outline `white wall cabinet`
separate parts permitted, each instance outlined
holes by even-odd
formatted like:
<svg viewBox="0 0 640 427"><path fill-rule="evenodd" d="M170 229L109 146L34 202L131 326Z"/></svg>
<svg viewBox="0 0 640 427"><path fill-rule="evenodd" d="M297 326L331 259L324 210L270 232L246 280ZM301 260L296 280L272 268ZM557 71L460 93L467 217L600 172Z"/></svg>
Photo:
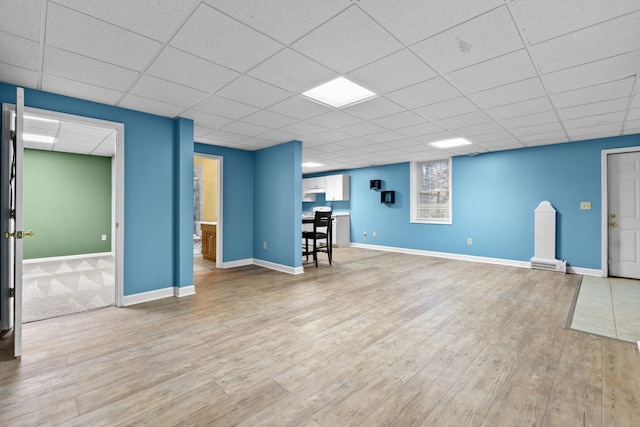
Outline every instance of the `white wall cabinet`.
<svg viewBox="0 0 640 427"><path fill-rule="evenodd" d="M349 175L343 174L339 175L330 175L325 177L326 179L325 183L326 187L325 194L325 201L349 201Z"/></svg>
<svg viewBox="0 0 640 427"><path fill-rule="evenodd" d="M326 190L326 180L324 176L320 177L302 179L302 201L316 201L316 193L324 193Z"/></svg>

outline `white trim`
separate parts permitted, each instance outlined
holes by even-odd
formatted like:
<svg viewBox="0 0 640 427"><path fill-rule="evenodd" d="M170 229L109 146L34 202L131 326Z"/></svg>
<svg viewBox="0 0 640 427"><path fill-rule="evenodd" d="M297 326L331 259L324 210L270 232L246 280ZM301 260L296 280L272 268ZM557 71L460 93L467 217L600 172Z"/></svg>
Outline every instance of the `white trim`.
<svg viewBox="0 0 640 427"><path fill-rule="evenodd" d="M485 257L432 251L412 249L356 243L351 242L351 246L359 248L383 251L408 254L434 257L474 262L523 268L530 268L530 261L524 261ZM585 275L599 277L604 277L601 270L567 266L568 273Z"/></svg>
<svg viewBox="0 0 640 427"><path fill-rule="evenodd" d="M172 297L175 295L174 287L169 287L165 288L131 295L127 295L123 297L123 306L129 306L133 305L165 298Z"/></svg>
<svg viewBox="0 0 640 427"><path fill-rule="evenodd" d="M286 273L295 275L304 273L303 267L292 267L284 265L262 260L253 258L253 264L257 266L263 267L274 270Z"/></svg>
<svg viewBox="0 0 640 427"><path fill-rule="evenodd" d="M23 260L23 264L29 264L45 262L64 261L79 259L91 258L100 257L112 256L115 254L112 252L104 252L102 253L93 253L73 255L52 257L40 258L29 259Z"/></svg>
<svg viewBox="0 0 640 427"><path fill-rule="evenodd" d="M612 149L606 149L601 151L601 191L602 195L601 208L601 240L602 244L601 259L602 277L608 277L609 274L608 269L609 261L608 256L608 232L609 226L608 219L608 155L613 154L620 154L640 151L640 147L634 146L627 147Z"/></svg>
<svg viewBox="0 0 640 427"><path fill-rule="evenodd" d="M177 297L183 297L187 296L194 295L196 294L195 287L192 285L188 286L182 287L174 287L174 296Z"/></svg>
<svg viewBox="0 0 640 427"><path fill-rule="evenodd" d="M414 161L410 162L410 223L423 224L432 224L451 225L453 220L453 212L452 208L453 194L452 178L453 174L453 164L452 157L442 157L444 158L419 161ZM428 219L422 219L417 217L418 199L417 201L418 175L418 165L422 163L443 161L448 159L449 179L449 216L446 220Z"/></svg>
<svg viewBox="0 0 640 427"><path fill-rule="evenodd" d="M112 183L114 179L116 184L112 186L112 195L115 191L115 205L112 209L115 214L112 218L112 242L115 235L115 246L112 244L112 251L115 251L115 306L119 307L124 306L124 219L124 182L125 176L124 169L125 155L124 142L125 127L123 123L99 119L80 115L64 113L56 111L29 107L25 107L25 112L63 121L71 121L89 126L99 126L114 129L116 132L116 146L115 153L112 159L115 159L115 174L112 173Z"/></svg>
<svg viewBox="0 0 640 427"><path fill-rule="evenodd" d="M223 269L240 267L244 266L253 265L253 261L254 260L251 258L239 260L224 262L222 263L222 267Z"/></svg>

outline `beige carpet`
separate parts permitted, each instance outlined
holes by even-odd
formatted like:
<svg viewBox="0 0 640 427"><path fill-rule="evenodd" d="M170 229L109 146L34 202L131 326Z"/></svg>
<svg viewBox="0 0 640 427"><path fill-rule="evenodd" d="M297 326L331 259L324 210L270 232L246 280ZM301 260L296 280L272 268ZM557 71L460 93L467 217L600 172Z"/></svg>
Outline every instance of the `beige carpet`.
<svg viewBox="0 0 640 427"><path fill-rule="evenodd" d="M113 255L104 257L90 257L63 261L25 262L23 266L23 322L29 322L76 313L113 305L115 301L115 261Z"/></svg>

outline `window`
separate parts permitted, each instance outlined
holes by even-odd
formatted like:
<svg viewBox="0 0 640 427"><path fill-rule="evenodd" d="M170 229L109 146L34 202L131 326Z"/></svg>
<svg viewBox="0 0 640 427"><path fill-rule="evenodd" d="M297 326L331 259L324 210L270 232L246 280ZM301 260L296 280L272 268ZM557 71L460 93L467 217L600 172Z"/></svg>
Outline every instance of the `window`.
<svg viewBox="0 0 640 427"><path fill-rule="evenodd" d="M424 223L430 223L451 224L451 159L443 159L420 162L411 162L411 222Z"/></svg>

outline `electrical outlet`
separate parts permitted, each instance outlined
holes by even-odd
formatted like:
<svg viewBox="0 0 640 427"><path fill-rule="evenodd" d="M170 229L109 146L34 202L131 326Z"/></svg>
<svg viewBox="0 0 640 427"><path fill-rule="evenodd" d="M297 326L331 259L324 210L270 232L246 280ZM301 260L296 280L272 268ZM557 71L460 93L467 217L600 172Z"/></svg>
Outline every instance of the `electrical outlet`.
<svg viewBox="0 0 640 427"><path fill-rule="evenodd" d="M583 201L584 202L580 202L580 209L583 210L591 210L591 202L587 202Z"/></svg>
<svg viewBox="0 0 640 427"><path fill-rule="evenodd" d="M263 249L266 250L267 248L267 242L265 242L267 241L263 242Z"/></svg>
<svg viewBox="0 0 640 427"><path fill-rule="evenodd" d="M472 245L472 238L468 237L470 238L467 238L467 245Z"/></svg>
<svg viewBox="0 0 640 427"><path fill-rule="evenodd" d="M377 232L375 231L373 231L372 236L375 237L377 236Z"/></svg>
<svg viewBox="0 0 640 427"><path fill-rule="evenodd" d="M103 234L102 236L101 234L101 239L102 241L106 241L107 239L107 235Z"/></svg>

